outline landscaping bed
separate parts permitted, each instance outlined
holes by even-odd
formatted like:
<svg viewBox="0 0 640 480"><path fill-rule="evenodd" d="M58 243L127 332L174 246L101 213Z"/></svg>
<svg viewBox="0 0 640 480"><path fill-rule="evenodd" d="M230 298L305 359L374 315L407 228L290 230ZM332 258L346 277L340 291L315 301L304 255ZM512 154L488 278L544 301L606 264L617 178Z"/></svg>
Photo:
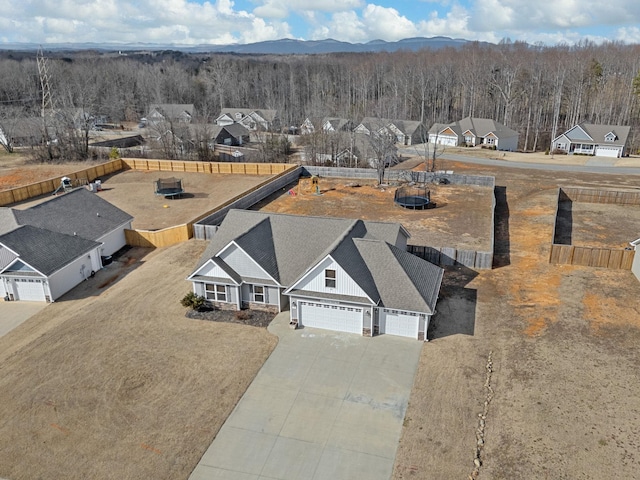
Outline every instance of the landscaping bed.
<svg viewBox="0 0 640 480"><path fill-rule="evenodd" d="M185 316L192 319L230 323L246 325L265 328L269 325L276 315L270 312L255 310L223 310L208 307L199 310L189 309Z"/></svg>

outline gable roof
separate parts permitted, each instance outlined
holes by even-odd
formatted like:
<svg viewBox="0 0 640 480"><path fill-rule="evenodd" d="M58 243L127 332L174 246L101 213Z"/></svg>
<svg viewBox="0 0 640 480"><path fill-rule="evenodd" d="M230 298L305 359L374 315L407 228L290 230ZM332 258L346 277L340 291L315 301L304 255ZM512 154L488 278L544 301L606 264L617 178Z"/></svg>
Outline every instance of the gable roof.
<svg viewBox="0 0 640 480"><path fill-rule="evenodd" d="M429 130L429 135L434 135L442 132L450 127L458 136L462 136L465 132L469 131L475 135L480 137L484 137L491 133L499 138L509 138L520 135L519 133L492 119L473 117L466 117L458 121L447 124L443 124L435 123Z"/></svg>
<svg viewBox="0 0 640 480"><path fill-rule="evenodd" d="M190 117L192 117L194 113L194 104L151 104L149 108L149 116L154 110L156 111L166 118L175 119L185 114Z"/></svg>
<svg viewBox="0 0 640 480"><path fill-rule="evenodd" d="M30 225L38 228L73 236L74 234L87 240L97 240L120 226L133 219L133 217L100 197L84 188L78 188L70 192L54 197L47 201L24 210L12 209L16 219L20 225Z"/></svg>
<svg viewBox="0 0 640 480"><path fill-rule="evenodd" d="M76 236L54 232L28 225L24 225L5 234L0 237L0 244L20 254L18 260L30 266L46 276L51 274L75 260L81 256L100 246L100 243ZM90 261L88 261L90 270Z"/></svg>
<svg viewBox="0 0 640 480"><path fill-rule="evenodd" d="M400 224L322 217L311 217L240 210L230 210L199 261L196 270L226 247L230 242L234 241L258 262L260 266L282 285L290 285L310 268L333 251L339 246L339 240L346 237L357 225L362 235L372 239L374 232L376 237L390 243L395 243L399 235L409 235Z"/></svg>
<svg viewBox="0 0 640 480"><path fill-rule="evenodd" d="M381 306L408 310L419 312L434 313L438 294L443 276L444 269L386 242L361 238L352 240L377 287Z"/></svg>
<svg viewBox="0 0 640 480"><path fill-rule="evenodd" d="M631 128L630 126L612 125L582 123L578 125L592 138L594 143L602 144L601 143L616 145L625 145L627 141ZM609 133L613 133L616 137L616 140L612 142L608 142L604 139Z"/></svg>
<svg viewBox="0 0 640 480"><path fill-rule="evenodd" d="M249 116L254 112L264 119L269 122L273 121L277 115L277 110L269 109L260 109L238 108L222 108L220 115L216 118L218 119L226 115L227 115L235 121L236 121L235 114L238 113L242 114L242 118Z"/></svg>

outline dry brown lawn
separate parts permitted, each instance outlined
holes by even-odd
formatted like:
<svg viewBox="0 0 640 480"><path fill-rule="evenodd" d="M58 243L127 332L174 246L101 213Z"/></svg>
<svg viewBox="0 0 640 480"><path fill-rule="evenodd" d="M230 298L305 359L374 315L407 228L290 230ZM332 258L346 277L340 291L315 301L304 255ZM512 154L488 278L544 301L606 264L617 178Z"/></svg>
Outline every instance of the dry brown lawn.
<svg viewBox="0 0 640 480"><path fill-rule="evenodd" d="M479 478L496 479L544 478L555 479L635 479L640 471L640 411L638 407L640 358L636 353L640 337L640 283L630 272L548 264L558 184L630 186L639 180L631 176L564 175L559 173L507 169L495 172L497 185L506 187L508 210L500 220L497 248L499 267L491 271L447 271L434 323L433 340L424 347L396 460L394 479L468 478L473 473L479 420L488 392L485 386L487 357L492 351L493 364L491 387L495 393L489 404ZM488 168L455 164L455 170L491 174Z"/></svg>
<svg viewBox="0 0 640 480"><path fill-rule="evenodd" d="M12 479L111 479L134 478L172 479L187 478L227 417L276 344L276 338L262 328L187 319L179 300L190 288L185 279L205 246L205 242L191 241L170 248L153 251L134 249L63 298L0 339L0 476Z"/></svg>
<svg viewBox="0 0 640 480"><path fill-rule="evenodd" d="M292 195L286 191L278 192L254 207L263 211L304 215L341 217L379 221L398 222L404 225L411 235L409 244L476 250L490 250L491 214L493 192L492 188L460 185L429 185L432 201L436 203L436 209L414 210L399 207L394 202L395 186L383 187L377 186L375 181L332 178L321 178L319 185L322 195L315 195L309 179L302 179L295 185L291 186Z"/></svg>

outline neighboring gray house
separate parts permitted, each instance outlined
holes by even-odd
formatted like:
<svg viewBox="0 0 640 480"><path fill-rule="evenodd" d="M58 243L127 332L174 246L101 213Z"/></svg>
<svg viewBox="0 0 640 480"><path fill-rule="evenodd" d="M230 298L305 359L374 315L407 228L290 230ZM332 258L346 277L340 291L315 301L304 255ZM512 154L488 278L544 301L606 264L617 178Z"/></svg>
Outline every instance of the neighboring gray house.
<svg viewBox="0 0 640 480"><path fill-rule="evenodd" d="M377 134L386 134L391 135L396 138L396 143L402 145L410 145L418 143L425 143L428 136L426 126L419 121L405 120L395 120L372 117L365 117L354 129L354 133L362 133L368 135L372 133Z"/></svg>
<svg viewBox="0 0 640 480"><path fill-rule="evenodd" d="M459 121L448 124L434 124L429 131L429 142L433 144L440 144L448 146L456 146L460 145L475 146L482 145L495 146L496 150L513 151L517 150L519 134L515 131L498 122L491 119L470 117L466 117Z"/></svg>
<svg viewBox="0 0 640 480"><path fill-rule="evenodd" d="M630 130L630 126L610 125L602 125L585 123L581 123L573 127L553 140L552 145L552 150L560 150L570 154L582 154L598 156L620 158L626 154L626 147Z"/></svg>
<svg viewBox="0 0 640 480"><path fill-rule="evenodd" d="M322 128L324 131L332 133L337 132L350 132L354 130L354 125L352 121L348 119L337 117L325 117L322 121Z"/></svg>
<svg viewBox="0 0 640 480"><path fill-rule="evenodd" d="M146 123L150 125L163 122L191 123L194 116L194 104L152 104L149 109L146 119Z"/></svg>
<svg viewBox="0 0 640 480"><path fill-rule="evenodd" d="M215 120L215 124L221 126L226 126L235 123L239 123L252 132L256 130L270 131L277 128L278 118L276 110L260 109L260 110L241 108L225 108Z"/></svg>
<svg viewBox="0 0 640 480"><path fill-rule="evenodd" d="M219 144L235 146L241 146L250 141L250 132L243 125L236 123L224 126L215 125L213 126L212 137L214 143Z"/></svg>
<svg viewBox="0 0 640 480"><path fill-rule="evenodd" d="M230 210L188 279L193 283L193 291L219 307L232 309L253 308L278 312L289 308L291 322L298 325L366 335L391 334L425 340L430 318L434 313L444 270L407 252L406 247L409 234L401 224L321 217L310 217L237 210Z"/></svg>
<svg viewBox="0 0 640 480"><path fill-rule="evenodd" d="M124 229L131 228L131 216L84 188L79 188L25 210L4 207L0 208L0 295L11 300L53 301L102 268L102 258L113 254L126 244Z"/></svg>

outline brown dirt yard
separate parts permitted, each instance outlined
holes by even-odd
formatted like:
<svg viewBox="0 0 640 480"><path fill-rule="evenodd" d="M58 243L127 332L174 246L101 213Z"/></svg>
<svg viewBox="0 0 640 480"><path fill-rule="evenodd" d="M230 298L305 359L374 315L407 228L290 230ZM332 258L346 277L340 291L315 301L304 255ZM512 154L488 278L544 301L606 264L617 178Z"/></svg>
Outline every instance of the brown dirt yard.
<svg viewBox="0 0 640 480"><path fill-rule="evenodd" d="M263 328L189 319L179 301L190 288L185 280L206 243L194 240L168 248L152 251L133 249L70 293L0 339L0 476L14 480L39 478L56 479L186 479L245 390L276 344L276 339Z"/></svg>
<svg viewBox="0 0 640 480"><path fill-rule="evenodd" d="M375 180L359 180L322 177L318 183L322 195L315 195L308 178L303 178L289 189L297 194L291 196L287 191L277 192L253 208L271 212L305 215L342 217L381 221L398 222L404 225L411 235L409 243L413 245L423 245L485 251L490 249L491 221L491 212L493 197L493 188L461 185L429 185L432 201L436 203L436 208L423 210L411 210L395 205L394 200L395 186L382 187L376 186Z"/></svg>
<svg viewBox="0 0 640 480"><path fill-rule="evenodd" d="M629 247L629 242L640 237L640 205L619 205L576 202L566 202L560 202L558 216L560 221L558 222L561 240L571 240L563 243L569 243L573 245L610 248L622 248Z"/></svg>
<svg viewBox="0 0 640 480"><path fill-rule="evenodd" d="M202 214L229 200L269 178L268 176L232 174L209 174L182 172L168 172L125 170L101 179L103 190L96 194L135 217L132 226L137 229L156 230L188 222ZM159 178L173 177L182 179L185 192L181 198L169 199L154 194L153 182ZM27 208L32 205L50 199L50 195L20 203L16 208Z"/></svg>
<svg viewBox="0 0 640 480"><path fill-rule="evenodd" d="M632 176L571 174L514 169L494 171L487 167L449 163L456 171L495 175L506 202L497 201L499 222L496 231L496 258L499 268L477 272L458 267L447 270L430 337L434 339L424 347L396 459L394 479L421 479L468 478L473 475L478 429L482 430L481 465L477 478L498 479L636 479L640 470L640 416L637 345L640 341L640 283L630 272L548 264L558 185L634 186L640 178ZM486 387L488 354L492 354L491 397ZM488 413L481 425L484 402L488 400Z"/></svg>

